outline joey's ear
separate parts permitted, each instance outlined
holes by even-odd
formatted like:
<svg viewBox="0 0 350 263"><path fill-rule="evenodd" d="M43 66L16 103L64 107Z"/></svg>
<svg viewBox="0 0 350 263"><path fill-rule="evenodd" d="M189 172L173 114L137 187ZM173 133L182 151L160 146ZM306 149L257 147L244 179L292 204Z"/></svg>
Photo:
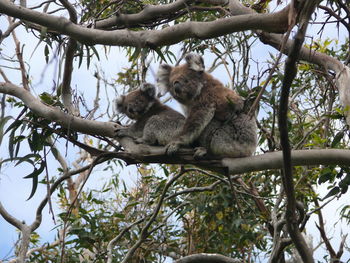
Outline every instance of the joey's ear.
<svg viewBox="0 0 350 263"><path fill-rule="evenodd" d="M189 53L185 55L185 59L190 69L191 69L198 72L203 72L205 69L204 61L202 57L198 54L194 53Z"/></svg>
<svg viewBox="0 0 350 263"><path fill-rule="evenodd" d="M147 83L143 83L142 85L141 83L140 89L144 94L145 92L147 96L151 98L155 98L156 94L156 88L153 84Z"/></svg>
<svg viewBox="0 0 350 263"><path fill-rule="evenodd" d="M122 95L116 99L115 102L116 108L118 112L123 113L124 113L123 105L125 97L126 96Z"/></svg>
<svg viewBox="0 0 350 263"><path fill-rule="evenodd" d="M159 93L158 96L160 97L162 96L169 90L170 86L170 81L169 79L172 68L170 65L166 64L161 64L159 67L157 74L157 85L159 89Z"/></svg>

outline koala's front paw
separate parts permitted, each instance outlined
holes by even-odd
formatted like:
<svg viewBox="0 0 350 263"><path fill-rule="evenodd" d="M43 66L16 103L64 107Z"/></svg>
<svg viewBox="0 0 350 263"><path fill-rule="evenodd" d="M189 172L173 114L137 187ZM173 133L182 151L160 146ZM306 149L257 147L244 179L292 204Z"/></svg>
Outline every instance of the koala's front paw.
<svg viewBox="0 0 350 263"><path fill-rule="evenodd" d="M115 125L114 128L114 137L119 137L119 138L128 136L127 128L123 127L119 125Z"/></svg>
<svg viewBox="0 0 350 263"><path fill-rule="evenodd" d="M207 149L204 147L197 147L193 150L195 150L193 157L197 160L202 159L207 155Z"/></svg>
<svg viewBox="0 0 350 263"><path fill-rule="evenodd" d="M165 149L166 147L166 154L169 155L173 155L178 152L179 149L181 145L181 143L177 141L172 141L174 142L171 142L167 145L166 145Z"/></svg>

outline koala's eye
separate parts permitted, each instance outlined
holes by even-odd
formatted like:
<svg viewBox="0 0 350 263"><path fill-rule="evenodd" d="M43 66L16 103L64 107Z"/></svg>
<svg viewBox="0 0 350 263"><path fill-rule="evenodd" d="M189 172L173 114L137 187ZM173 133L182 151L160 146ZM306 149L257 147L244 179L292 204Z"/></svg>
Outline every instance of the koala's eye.
<svg viewBox="0 0 350 263"><path fill-rule="evenodd" d="M180 93L181 91L181 85L179 81L174 81L173 86L174 89L176 93Z"/></svg>

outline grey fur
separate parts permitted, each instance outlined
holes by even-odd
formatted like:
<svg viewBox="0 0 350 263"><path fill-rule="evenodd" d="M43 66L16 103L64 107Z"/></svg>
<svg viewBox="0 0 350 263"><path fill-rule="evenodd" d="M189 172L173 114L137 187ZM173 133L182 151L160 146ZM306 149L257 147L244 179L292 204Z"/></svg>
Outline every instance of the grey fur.
<svg viewBox="0 0 350 263"><path fill-rule="evenodd" d="M128 127L118 128L115 131L116 137L131 137L138 143L143 143L151 145L167 145L173 138L179 134L185 121L184 116L167 106L162 104L156 97L156 89L154 85L147 83L145 83L138 89L120 97L116 101L118 111L126 115L131 119L136 121Z"/></svg>
<svg viewBox="0 0 350 263"><path fill-rule="evenodd" d="M195 157L200 158L208 153L220 157L242 157L251 155L255 151L257 143L256 126L256 121L254 117L250 118L245 110L243 99L233 91L226 88L220 82L204 71L204 65L203 58L197 54L192 53L185 56L186 64L174 67L167 65L161 65L158 71L158 85L170 93L176 100L180 102L185 109L186 115L186 121L181 132L179 137L174 140L167 145L167 154L174 154L181 146L190 145L190 144L199 146L195 152Z"/></svg>

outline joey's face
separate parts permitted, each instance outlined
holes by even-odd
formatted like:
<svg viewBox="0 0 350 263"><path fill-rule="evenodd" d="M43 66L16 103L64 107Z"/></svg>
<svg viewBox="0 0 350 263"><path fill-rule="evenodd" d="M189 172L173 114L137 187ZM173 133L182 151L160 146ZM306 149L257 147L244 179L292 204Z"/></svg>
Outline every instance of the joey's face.
<svg viewBox="0 0 350 263"><path fill-rule="evenodd" d="M119 112L123 113L129 117L131 119L137 120L138 119L142 118L148 111L153 104L155 99L148 96L143 92L139 91L141 90L136 90L131 92L124 96L120 97L117 101L117 107Z"/></svg>
<svg viewBox="0 0 350 263"><path fill-rule="evenodd" d="M198 72L191 69L186 64L180 66L174 67L171 72L169 78L169 91L174 98L182 104L186 104L191 102L200 94L203 84L202 72Z"/></svg>

